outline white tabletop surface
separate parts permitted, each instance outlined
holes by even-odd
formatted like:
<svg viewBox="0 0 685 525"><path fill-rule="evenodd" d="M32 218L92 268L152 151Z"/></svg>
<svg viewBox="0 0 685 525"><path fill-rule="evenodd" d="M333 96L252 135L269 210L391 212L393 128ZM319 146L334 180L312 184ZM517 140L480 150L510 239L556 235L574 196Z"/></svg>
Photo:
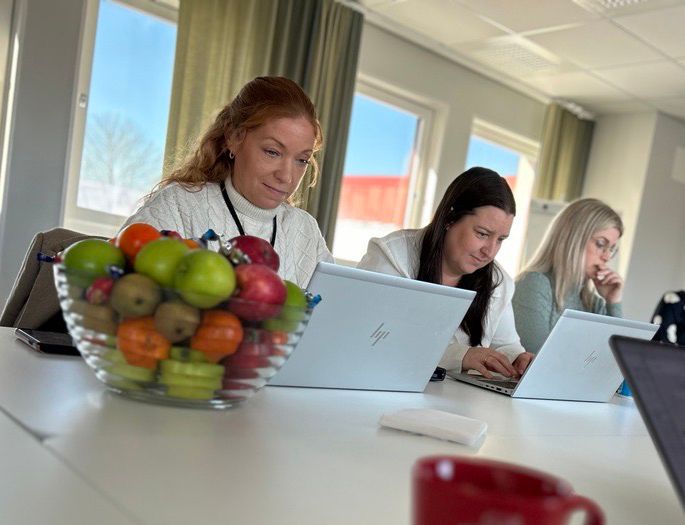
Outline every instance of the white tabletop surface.
<svg viewBox="0 0 685 525"><path fill-rule="evenodd" d="M409 393L269 387L258 393L243 407L223 412L163 407L130 401L108 392L80 358L39 355L14 337L10 329L0 329L0 396L0 405L40 437L77 433L100 434L129 433L134 421L143 426L148 434L167 434L171 425L175 434L204 435L231 425L234 419L251 418L272 418L285 410L288 420L313 423L327 420L330 412L350 423L377 426L378 418L385 413L405 408L424 407L449 411L488 422L488 435L515 436L579 436L602 435L647 436L647 431L631 399L616 397L609 403L589 403L512 399L506 396L449 380L441 383L430 383L423 394Z"/></svg>
<svg viewBox="0 0 685 525"><path fill-rule="evenodd" d="M146 524L232 522L263 524L410 523L410 467L420 457L433 454L464 454L500 459L544 470L568 480L579 493L595 499L606 512L609 524L684 523L685 517L632 399L617 398L606 404L519 400L452 381L430 384L424 394L306 389L268 387L240 407L222 412L154 406L124 399L106 392L85 365L77 359L38 356L2 329L0 335L0 407L44 440L44 444L91 484L140 522ZM487 421L488 435L478 449L379 427L378 420L383 413L414 407L431 407Z"/></svg>
<svg viewBox="0 0 685 525"><path fill-rule="evenodd" d="M140 523L115 502L99 492L95 486L85 481L56 455L41 445L39 441L4 413L0 412L0 493L0 522L4 524L41 525L73 525L79 523L114 525Z"/></svg>

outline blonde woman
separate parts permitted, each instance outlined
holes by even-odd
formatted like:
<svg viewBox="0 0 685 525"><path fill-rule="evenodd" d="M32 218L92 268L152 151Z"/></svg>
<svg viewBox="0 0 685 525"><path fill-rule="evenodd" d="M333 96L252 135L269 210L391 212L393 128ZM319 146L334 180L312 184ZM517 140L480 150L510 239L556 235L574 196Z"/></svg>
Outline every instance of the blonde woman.
<svg viewBox="0 0 685 525"><path fill-rule="evenodd" d="M516 287L512 302L514 311L516 328L525 349L530 352L537 353L565 308L618 317L622 317L621 301L624 282L620 275L607 266L618 251L617 244L623 233L623 224L617 213L602 201L590 198L575 200L562 210L553 221L533 258L517 278Z"/></svg>
<svg viewBox="0 0 685 525"><path fill-rule="evenodd" d="M284 77L257 77L245 85L234 99L220 111L215 120L199 139L195 149L180 167L163 180L143 205L123 226L135 222L145 222L159 229L176 231L185 237L199 237L210 228L227 238L245 234L260 237L270 242L280 257L279 275L303 287L307 285L317 263L322 260L334 262L315 219L306 212L289 204L289 199L298 187L307 169L317 170L314 154L322 145L322 132L312 102L298 84Z"/></svg>

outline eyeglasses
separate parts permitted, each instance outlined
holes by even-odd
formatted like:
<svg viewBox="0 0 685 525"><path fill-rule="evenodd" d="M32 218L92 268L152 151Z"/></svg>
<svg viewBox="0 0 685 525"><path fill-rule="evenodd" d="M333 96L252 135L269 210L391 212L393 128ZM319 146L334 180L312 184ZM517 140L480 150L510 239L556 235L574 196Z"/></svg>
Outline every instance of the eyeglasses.
<svg viewBox="0 0 685 525"><path fill-rule="evenodd" d="M611 245L607 239L603 238L593 238L592 240L597 250L609 255L610 259L614 258L618 252L619 248L617 244Z"/></svg>

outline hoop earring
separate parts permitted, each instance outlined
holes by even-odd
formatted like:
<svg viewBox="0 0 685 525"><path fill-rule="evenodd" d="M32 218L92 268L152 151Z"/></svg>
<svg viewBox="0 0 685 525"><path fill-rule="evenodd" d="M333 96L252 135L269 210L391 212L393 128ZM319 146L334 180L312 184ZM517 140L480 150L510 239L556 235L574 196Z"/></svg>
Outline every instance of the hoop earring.
<svg viewBox="0 0 685 525"><path fill-rule="evenodd" d="M229 159L233 160L235 158L235 154L231 151L229 149Z"/></svg>

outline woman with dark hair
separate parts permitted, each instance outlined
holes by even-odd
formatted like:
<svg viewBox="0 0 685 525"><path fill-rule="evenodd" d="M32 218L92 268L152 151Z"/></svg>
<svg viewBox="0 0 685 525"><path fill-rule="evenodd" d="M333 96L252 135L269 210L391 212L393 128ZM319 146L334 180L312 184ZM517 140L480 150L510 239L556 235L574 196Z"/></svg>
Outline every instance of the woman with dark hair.
<svg viewBox="0 0 685 525"><path fill-rule="evenodd" d="M227 239L244 234L256 236L271 242L280 257L280 276L306 287L318 261L334 262L314 218L305 211L290 205L291 196L297 189L307 169L313 169L314 181L318 170L314 155L322 146L322 131L312 102L298 84L284 77L257 77L245 85L234 99L221 110L213 123L200 138L192 152L177 168L156 187L141 207L124 223L145 222L161 230L173 230L185 237L199 237L211 228Z"/></svg>
<svg viewBox="0 0 685 525"><path fill-rule="evenodd" d="M440 365L452 373L474 369L488 378L492 377L491 371L514 377L523 373L532 357L521 345L515 328L511 300L514 290L513 281L494 260L504 240L508 237L516 210L515 200L506 180L487 168L474 167L459 175L448 187L429 225L419 230L399 230L384 237L370 239L367 252L357 267L438 284L476 291L476 297L445 352Z"/></svg>

